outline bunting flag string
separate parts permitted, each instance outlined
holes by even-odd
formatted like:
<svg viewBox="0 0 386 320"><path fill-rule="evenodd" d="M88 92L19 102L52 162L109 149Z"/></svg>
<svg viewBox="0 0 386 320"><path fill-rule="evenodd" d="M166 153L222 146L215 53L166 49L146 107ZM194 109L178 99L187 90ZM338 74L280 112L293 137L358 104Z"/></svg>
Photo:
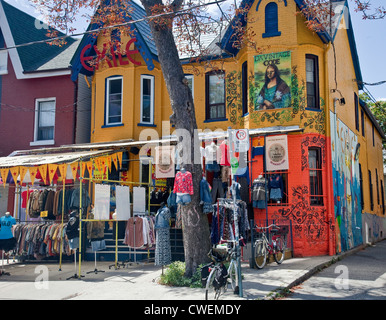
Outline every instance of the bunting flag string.
<svg viewBox="0 0 386 320"><path fill-rule="evenodd" d="M37 166L18 166L7 168L0 168L0 173L4 187L6 185L9 172L10 172L15 182L20 181L21 185L26 178L30 184L34 184L36 178L41 178L46 183L52 183L58 170L62 179L70 178L71 173L74 180L76 180L78 173L78 166L80 171L79 173L84 177L87 169L90 178L96 174L100 178L112 171L113 163L117 171L120 163L122 166L122 160L123 152L117 152L111 154L93 158L88 161L82 162L74 162L70 164L65 163L59 164L45 164ZM30 182L27 178L29 176Z"/></svg>

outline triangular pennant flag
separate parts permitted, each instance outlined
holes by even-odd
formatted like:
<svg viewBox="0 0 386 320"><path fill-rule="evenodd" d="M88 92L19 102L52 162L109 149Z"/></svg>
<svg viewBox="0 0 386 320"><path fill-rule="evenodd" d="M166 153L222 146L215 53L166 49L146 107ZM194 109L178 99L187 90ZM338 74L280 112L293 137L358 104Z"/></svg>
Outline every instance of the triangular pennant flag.
<svg viewBox="0 0 386 320"><path fill-rule="evenodd" d="M112 167L111 160L111 155L107 155L109 156L106 156L106 162L109 169L110 174L111 172Z"/></svg>
<svg viewBox="0 0 386 320"><path fill-rule="evenodd" d="M123 152L118 152L117 155L117 157L119 161L120 166L122 166L122 158Z"/></svg>
<svg viewBox="0 0 386 320"><path fill-rule="evenodd" d="M58 167L60 174L63 180L63 182L66 178L67 164L65 163L61 164L59 164Z"/></svg>
<svg viewBox="0 0 386 320"><path fill-rule="evenodd" d="M105 156L101 156L103 157L99 157L100 165L101 169L101 173L105 173L107 165L107 160Z"/></svg>
<svg viewBox="0 0 386 320"><path fill-rule="evenodd" d="M81 162L81 176L84 177L85 177L85 170L87 166L86 162Z"/></svg>
<svg viewBox="0 0 386 320"><path fill-rule="evenodd" d="M23 182L23 181L28 170L28 168L23 166L20 166L19 169L20 181L21 186Z"/></svg>
<svg viewBox="0 0 386 320"><path fill-rule="evenodd" d="M74 182L76 179L76 178L78 167L78 162L75 162L70 164L71 168L71 170Z"/></svg>
<svg viewBox="0 0 386 320"><path fill-rule="evenodd" d="M94 161L96 169L100 174L102 171L101 162L99 158L94 158Z"/></svg>
<svg viewBox="0 0 386 320"><path fill-rule="evenodd" d="M7 168L2 168L4 169L0 169L1 178L2 178L4 188L6 185L7 180L9 169Z"/></svg>
<svg viewBox="0 0 386 320"><path fill-rule="evenodd" d="M42 178L43 182L46 183L47 179L46 181L47 177L47 164L43 164L45 165L40 165L38 168Z"/></svg>
<svg viewBox="0 0 386 320"><path fill-rule="evenodd" d="M92 177L93 173L93 163L92 161L88 161L86 164L87 169L90 177Z"/></svg>
<svg viewBox="0 0 386 320"><path fill-rule="evenodd" d="M10 170L12 176L14 181L15 185L17 184L17 180L19 173L19 167L17 166L15 167L11 167Z"/></svg>
<svg viewBox="0 0 386 320"><path fill-rule="evenodd" d="M49 178L49 182L52 183L53 178L57 170L58 166L57 164L48 164L48 170Z"/></svg>
<svg viewBox="0 0 386 320"><path fill-rule="evenodd" d="M29 170L31 182L32 186L33 185L35 180L38 168L39 167L30 167Z"/></svg>
<svg viewBox="0 0 386 320"><path fill-rule="evenodd" d="M111 155L112 160L114 164L116 170L120 169L118 167L118 161L117 154L115 153Z"/></svg>

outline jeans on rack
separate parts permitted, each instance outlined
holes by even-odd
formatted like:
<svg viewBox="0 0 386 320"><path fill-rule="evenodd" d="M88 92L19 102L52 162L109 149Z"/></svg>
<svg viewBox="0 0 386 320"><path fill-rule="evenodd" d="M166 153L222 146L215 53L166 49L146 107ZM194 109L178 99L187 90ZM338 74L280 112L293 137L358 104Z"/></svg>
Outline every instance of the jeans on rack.
<svg viewBox="0 0 386 320"><path fill-rule="evenodd" d="M224 198L224 191L222 182L220 178L214 178L212 184L212 202L215 203L217 198Z"/></svg>

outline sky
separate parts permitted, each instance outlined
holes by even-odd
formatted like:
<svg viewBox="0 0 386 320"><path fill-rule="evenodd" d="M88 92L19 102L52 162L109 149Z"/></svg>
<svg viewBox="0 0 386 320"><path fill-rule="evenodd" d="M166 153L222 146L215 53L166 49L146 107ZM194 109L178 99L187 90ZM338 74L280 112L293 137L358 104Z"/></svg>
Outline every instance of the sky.
<svg viewBox="0 0 386 320"><path fill-rule="evenodd" d="M348 0L355 38L359 59L363 81L370 84L386 81L386 60L385 56L386 48L386 18L379 20L362 20L362 14L354 11L354 0ZM25 12L40 19L44 18L28 2L28 0L4 0L7 2ZM366 88L376 100L386 100L386 82L378 86L365 85ZM85 18L80 18L76 24L77 32L83 32L87 27L87 23ZM386 6L386 0L370 0L373 7Z"/></svg>

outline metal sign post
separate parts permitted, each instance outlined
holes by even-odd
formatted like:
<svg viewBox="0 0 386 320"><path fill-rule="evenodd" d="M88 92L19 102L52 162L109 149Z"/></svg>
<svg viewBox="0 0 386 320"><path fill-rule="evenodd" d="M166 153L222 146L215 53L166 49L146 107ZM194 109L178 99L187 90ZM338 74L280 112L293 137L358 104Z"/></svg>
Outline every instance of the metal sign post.
<svg viewBox="0 0 386 320"><path fill-rule="evenodd" d="M229 149L230 159L234 158L235 152L239 152L243 153L249 151L249 134L248 129L238 129L234 130L232 129L228 129ZM239 296L243 298L243 291L241 273L241 249L239 243L239 230L236 206L236 190L235 177L232 169L231 172L232 184L231 188L233 201L233 212L235 224L236 253L237 269L238 274L238 278Z"/></svg>

